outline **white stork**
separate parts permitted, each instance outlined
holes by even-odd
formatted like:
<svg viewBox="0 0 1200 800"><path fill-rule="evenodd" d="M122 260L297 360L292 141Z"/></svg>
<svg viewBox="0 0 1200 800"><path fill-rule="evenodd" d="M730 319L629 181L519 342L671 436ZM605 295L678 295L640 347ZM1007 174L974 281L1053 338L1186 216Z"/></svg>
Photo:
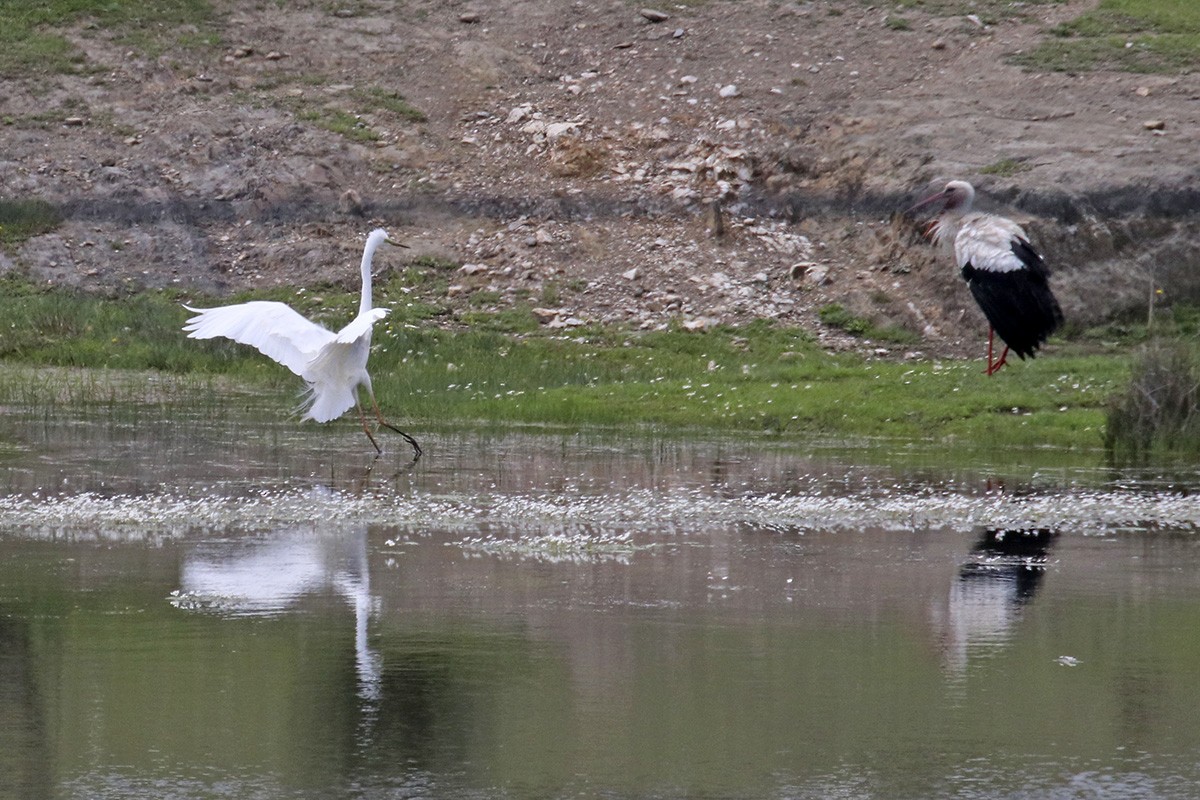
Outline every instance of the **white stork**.
<svg viewBox="0 0 1200 800"><path fill-rule="evenodd" d="M917 203L909 212L937 202L944 203L942 213L929 229L935 243L952 242L956 262L976 301L989 322L988 366L986 372L990 377L1004 365L1010 349L1022 358L1035 356L1035 352L1063 321L1062 311L1049 286L1049 270L1040 254L1034 250L1025 231L1014 221L1000 216L972 211L975 192L970 183L953 179L941 191ZM999 359L993 362L993 341L997 333L1006 346Z"/></svg>

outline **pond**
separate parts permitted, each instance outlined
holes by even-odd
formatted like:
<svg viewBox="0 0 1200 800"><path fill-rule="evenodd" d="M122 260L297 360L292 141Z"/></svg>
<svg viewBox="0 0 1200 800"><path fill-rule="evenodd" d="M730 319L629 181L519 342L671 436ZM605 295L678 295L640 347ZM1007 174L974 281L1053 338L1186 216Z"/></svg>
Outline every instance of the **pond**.
<svg viewBox="0 0 1200 800"><path fill-rule="evenodd" d="M44 411L8 407L0 426L0 626L0 798L1193 798L1200 778L1200 506L1191 494L1200 475L1134 476L1104 469L1095 455L1043 469L944 464L938 451L910 454L772 440L675 438L591 433L416 431L427 453L414 467L396 437L379 460L351 421L320 427L277 420L243 403L226 412L193 415L158 406Z"/></svg>

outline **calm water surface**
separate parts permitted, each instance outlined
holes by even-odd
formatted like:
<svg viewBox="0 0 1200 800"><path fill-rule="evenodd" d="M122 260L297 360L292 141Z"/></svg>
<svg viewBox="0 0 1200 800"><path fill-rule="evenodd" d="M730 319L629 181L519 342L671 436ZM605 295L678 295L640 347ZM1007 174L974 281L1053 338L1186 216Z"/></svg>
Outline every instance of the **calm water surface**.
<svg viewBox="0 0 1200 800"><path fill-rule="evenodd" d="M7 410L0 422L0 555L0 798L1195 798L1200 784L1200 554L1195 475L1164 481L1135 480L1088 463L1011 477L985 463L956 470L937 466L937 454L884 459L786 444L566 435L425 434L427 456L410 470L400 441L378 462L352 424L323 428L265 421L242 409L216 420L150 410L53 415Z"/></svg>

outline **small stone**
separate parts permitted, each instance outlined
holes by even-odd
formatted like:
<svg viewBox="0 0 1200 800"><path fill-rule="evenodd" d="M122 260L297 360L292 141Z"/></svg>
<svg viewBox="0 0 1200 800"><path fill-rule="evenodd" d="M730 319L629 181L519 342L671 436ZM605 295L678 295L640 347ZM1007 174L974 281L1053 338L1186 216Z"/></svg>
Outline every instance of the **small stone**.
<svg viewBox="0 0 1200 800"><path fill-rule="evenodd" d="M738 88L735 84L729 84L720 88L718 93L721 98L730 98L737 97L741 94Z"/></svg>
<svg viewBox="0 0 1200 800"><path fill-rule="evenodd" d="M572 122L561 122L557 123L546 124L544 132L547 138L551 140L557 139L566 134L572 132L579 127L582 123Z"/></svg>
<svg viewBox="0 0 1200 800"><path fill-rule="evenodd" d="M64 119L63 124L67 126L74 127L82 126L85 122L84 118L76 116L72 116Z"/></svg>
<svg viewBox="0 0 1200 800"><path fill-rule="evenodd" d="M711 329L720 324L718 319L707 317L699 317L686 320L682 323L682 327L686 330L692 332L699 332ZM715 371L715 363L711 361L709 371Z"/></svg>
<svg viewBox="0 0 1200 800"><path fill-rule="evenodd" d="M478 23L480 19L480 15L478 12L470 11L461 13L458 18L461 23L468 24Z"/></svg>
<svg viewBox="0 0 1200 800"><path fill-rule="evenodd" d="M549 323L559 316L563 310L540 307L535 307L530 311L540 323L545 324Z"/></svg>
<svg viewBox="0 0 1200 800"><path fill-rule="evenodd" d="M946 49L947 45L944 39L937 39L931 44L931 48L935 50L942 50Z"/></svg>
<svg viewBox="0 0 1200 800"><path fill-rule="evenodd" d="M630 269L623 273L622 272L622 277L627 280L632 281L637 280L640 274L638 269L636 267Z"/></svg>
<svg viewBox="0 0 1200 800"><path fill-rule="evenodd" d="M284 59L287 55L279 51L270 51L265 55L265 59L271 61L276 61Z"/></svg>
<svg viewBox="0 0 1200 800"><path fill-rule="evenodd" d="M1143 126L1146 130L1155 131L1164 131L1166 126L1164 120L1153 119L1143 121Z"/></svg>
<svg viewBox="0 0 1200 800"><path fill-rule="evenodd" d="M829 268L814 262L800 262L790 267L790 273L793 279L802 279L806 282L818 286L825 285L831 282L829 275Z"/></svg>
<svg viewBox="0 0 1200 800"><path fill-rule="evenodd" d="M676 28L672 34L672 38L676 39L680 39L685 37L686 33L685 29L681 28Z"/></svg>
<svg viewBox="0 0 1200 800"><path fill-rule="evenodd" d="M652 23L659 23L667 21L670 17L669 14L659 10L650 8L642 8L639 12L643 18Z"/></svg>
<svg viewBox="0 0 1200 800"><path fill-rule="evenodd" d="M253 54L254 51L252 47L245 46L243 47L239 47L233 50L231 54L234 58L246 58Z"/></svg>
<svg viewBox="0 0 1200 800"><path fill-rule="evenodd" d="M965 18L966 20L980 29L986 28L986 25L978 15L974 14L968 14Z"/></svg>
<svg viewBox="0 0 1200 800"><path fill-rule="evenodd" d="M358 192L352 188L343 192L339 199L339 209L342 213L358 215L360 216L364 214L364 204Z"/></svg>
<svg viewBox="0 0 1200 800"><path fill-rule="evenodd" d="M554 236L547 230L543 228L540 228L535 231L534 239L535 238L538 244L553 244L555 241Z"/></svg>
<svg viewBox="0 0 1200 800"><path fill-rule="evenodd" d="M1136 94L1141 97L1146 97L1150 95L1151 91L1149 87L1145 86L1140 86L1135 89Z"/></svg>
<svg viewBox="0 0 1200 800"><path fill-rule="evenodd" d="M511 109L506 118L507 124L514 124L522 121L532 113L532 106L529 104L524 104Z"/></svg>
<svg viewBox="0 0 1200 800"><path fill-rule="evenodd" d="M471 263L469 264L464 264L460 269L461 272L469 276L487 272L487 268L485 265L476 263Z"/></svg>

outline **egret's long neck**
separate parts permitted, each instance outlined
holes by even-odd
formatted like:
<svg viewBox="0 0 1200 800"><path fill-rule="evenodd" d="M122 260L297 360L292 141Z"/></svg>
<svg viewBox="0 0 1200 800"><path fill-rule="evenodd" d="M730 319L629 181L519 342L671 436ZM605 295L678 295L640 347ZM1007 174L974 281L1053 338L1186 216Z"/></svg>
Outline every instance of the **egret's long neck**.
<svg viewBox="0 0 1200 800"><path fill-rule="evenodd" d="M372 282L371 269L374 254L383 238L372 235L368 239L362 258L361 266L362 288L359 313L364 314L372 309Z"/></svg>

